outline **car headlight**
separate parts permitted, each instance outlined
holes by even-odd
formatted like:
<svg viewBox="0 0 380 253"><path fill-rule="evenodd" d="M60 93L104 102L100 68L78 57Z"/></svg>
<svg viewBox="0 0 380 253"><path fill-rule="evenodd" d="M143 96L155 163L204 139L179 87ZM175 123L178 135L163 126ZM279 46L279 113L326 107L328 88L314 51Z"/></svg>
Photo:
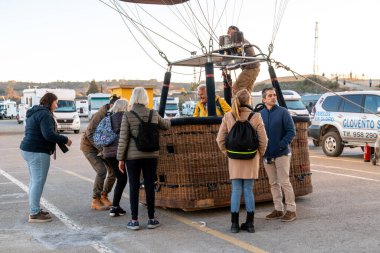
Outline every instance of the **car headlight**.
<svg viewBox="0 0 380 253"><path fill-rule="evenodd" d="M73 119L79 119L79 115L77 114L76 113L73 117Z"/></svg>

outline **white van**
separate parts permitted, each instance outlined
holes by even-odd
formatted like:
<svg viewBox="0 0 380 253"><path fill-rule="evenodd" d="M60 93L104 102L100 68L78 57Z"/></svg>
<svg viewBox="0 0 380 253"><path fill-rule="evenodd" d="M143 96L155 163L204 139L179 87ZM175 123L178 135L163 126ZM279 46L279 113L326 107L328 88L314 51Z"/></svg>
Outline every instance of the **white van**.
<svg viewBox="0 0 380 253"><path fill-rule="evenodd" d="M30 89L23 89L23 95L21 99L22 103L29 109L35 105L39 105L41 98L48 92L52 93L56 95L58 99L58 107L54 113L55 119L57 123L57 131L74 131L74 133L79 133L80 129L80 121L79 116L76 110L75 99L75 89L55 89L35 88ZM21 115L21 110L19 113L19 118L25 118L25 115Z"/></svg>
<svg viewBox="0 0 380 253"><path fill-rule="evenodd" d="M88 100L84 99L80 99L76 100L76 108L78 113L80 117L88 117Z"/></svg>
<svg viewBox="0 0 380 253"><path fill-rule="evenodd" d="M3 100L5 101L0 101L0 119L8 118L12 119L17 116L17 105L15 101L7 100Z"/></svg>
<svg viewBox="0 0 380 253"><path fill-rule="evenodd" d="M182 105L182 115L185 116L192 116L194 114L194 110L196 106L197 101L185 101Z"/></svg>
<svg viewBox="0 0 380 253"><path fill-rule="evenodd" d="M340 155L345 147L364 147L367 142L373 148L380 130L380 91L350 91L346 92L327 93L321 96L314 108L314 116L308 131L309 136L313 138L313 142L317 145L321 145L325 155L335 157Z"/></svg>
<svg viewBox="0 0 380 253"><path fill-rule="evenodd" d="M167 97L166 105L165 109L165 113L164 118L169 118L180 117L179 106L179 98L177 97ZM160 100L162 98L158 97L154 97L153 100L153 108L158 111L159 110Z"/></svg>
<svg viewBox="0 0 380 253"><path fill-rule="evenodd" d="M309 118L309 113L307 109L303 103L301 99L301 96L296 92L292 90L282 90L282 92L287 108L289 112L292 116L308 116ZM254 108L257 104L262 103L262 93L261 91L259 92L253 92L251 93L252 97L252 105Z"/></svg>

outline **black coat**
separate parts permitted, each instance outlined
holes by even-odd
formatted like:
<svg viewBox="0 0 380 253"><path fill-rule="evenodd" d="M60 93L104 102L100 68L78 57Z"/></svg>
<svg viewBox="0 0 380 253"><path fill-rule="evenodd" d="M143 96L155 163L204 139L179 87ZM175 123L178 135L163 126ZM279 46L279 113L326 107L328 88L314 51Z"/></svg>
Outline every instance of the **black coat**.
<svg viewBox="0 0 380 253"><path fill-rule="evenodd" d="M26 116L26 120L25 135L20 145L20 149L24 151L39 153L43 153L52 154L54 153L56 143L65 144L68 142L68 137L55 133L55 123L53 115L47 107L39 105L36 105L27 111Z"/></svg>

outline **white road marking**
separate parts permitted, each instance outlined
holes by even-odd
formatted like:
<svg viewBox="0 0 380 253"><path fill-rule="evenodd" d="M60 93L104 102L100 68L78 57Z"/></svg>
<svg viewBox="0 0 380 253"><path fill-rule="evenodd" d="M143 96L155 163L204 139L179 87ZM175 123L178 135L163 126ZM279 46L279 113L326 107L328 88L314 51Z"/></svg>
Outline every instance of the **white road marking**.
<svg viewBox="0 0 380 253"><path fill-rule="evenodd" d="M16 193L6 194L2 194L0 195L0 199L3 198L11 197L14 198L18 199L16 198L21 198L27 195L27 194L23 192L21 193Z"/></svg>
<svg viewBox="0 0 380 253"><path fill-rule="evenodd" d="M367 181L380 182L380 180L369 178L356 176L344 174L337 173L325 171L317 170L313 169L310 171L315 172L321 173L334 175L339 176L347 177L357 179L365 180Z"/></svg>
<svg viewBox="0 0 380 253"><path fill-rule="evenodd" d="M49 202L44 198L41 198L41 203L47 210L53 214L66 225L66 226L75 231L79 231L83 229L80 225L77 224L72 220L64 213L61 211L54 205ZM20 181L15 178L0 168L0 174L7 178L9 180L13 183L20 187L20 188L26 192L28 192L28 187ZM91 241L91 246L100 253L113 253L113 251L106 246L100 242Z"/></svg>
<svg viewBox="0 0 380 253"><path fill-rule="evenodd" d="M378 172L367 171L351 169L338 167L336 166L331 166L315 164L310 164L310 166L314 166L327 168L343 170L356 172L365 173L369 174L380 175L380 173Z"/></svg>
<svg viewBox="0 0 380 253"><path fill-rule="evenodd" d="M12 184L12 182L1 182L0 185Z"/></svg>
<svg viewBox="0 0 380 253"><path fill-rule="evenodd" d="M309 158L322 158L328 160L342 161L351 162L358 163L362 163L364 162L360 160L359 162L358 160L353 158L354 159L345 159L340 157L338 158L329 157L325 156L309 156Z"/></svg>

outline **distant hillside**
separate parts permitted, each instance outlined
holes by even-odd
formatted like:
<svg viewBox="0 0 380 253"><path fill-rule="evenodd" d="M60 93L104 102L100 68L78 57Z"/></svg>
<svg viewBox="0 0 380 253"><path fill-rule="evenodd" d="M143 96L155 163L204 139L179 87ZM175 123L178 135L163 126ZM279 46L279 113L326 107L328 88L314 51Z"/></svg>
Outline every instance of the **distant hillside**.
<svg viewBox="0 0 380 253"><path fill-rule="evenodd" d="M315 94L320 94L328 92L328 90L337 91L342 91L349 90L349 88L341 87L338 82L334 81L322 76L307 75L306 77L321 85L318 85L302 77L297 77L297 80L294 76L282 77L278 77L278 80L282 89L291 90L297 91L300 95L308 93ZM264 81L256 83L254 87L254 91L260 91L264 88L273 86L270 79Z"/></svg>
<svg viewBox="0 0 380 253"><path fill-rule="evenodd" d="M11 99L15 100L19 102L23 90L37 86L41 88L62 88L75 89L76 91L77 97L81 97L86 96L86 93L89 87L90 81L86 82L70 82L58 81L46 83L25 82L10 81L6 82L0 82L0 97L12 94ZM324 93L328 91L325 88L336 91L350 90L349 88L340 86L338 82L332 81L325 77L309 75L307 77L322 85L324 87L321 87L305 79L300 77L297 80L294 76L282 77L278 78L281 88L294 90L301 94L310 93ZM96 81L97 85L101 88L103 92L108 92L108 88L110 87L129 84L134 85L152 85L156 87L154 90L156 94L161 94L162 82L155 79L147 80L125 80L121 79L119 80ZM186 91L190 91L191 83L183 83L173 82L171 85L170 90L178 90L185 89ZM272 85L270 80L265 80L255 84L254 91L260 91L265 87L269 87ZM219 95L223 94L223 82L216 82L216 90L220 90Z"/></svg>

